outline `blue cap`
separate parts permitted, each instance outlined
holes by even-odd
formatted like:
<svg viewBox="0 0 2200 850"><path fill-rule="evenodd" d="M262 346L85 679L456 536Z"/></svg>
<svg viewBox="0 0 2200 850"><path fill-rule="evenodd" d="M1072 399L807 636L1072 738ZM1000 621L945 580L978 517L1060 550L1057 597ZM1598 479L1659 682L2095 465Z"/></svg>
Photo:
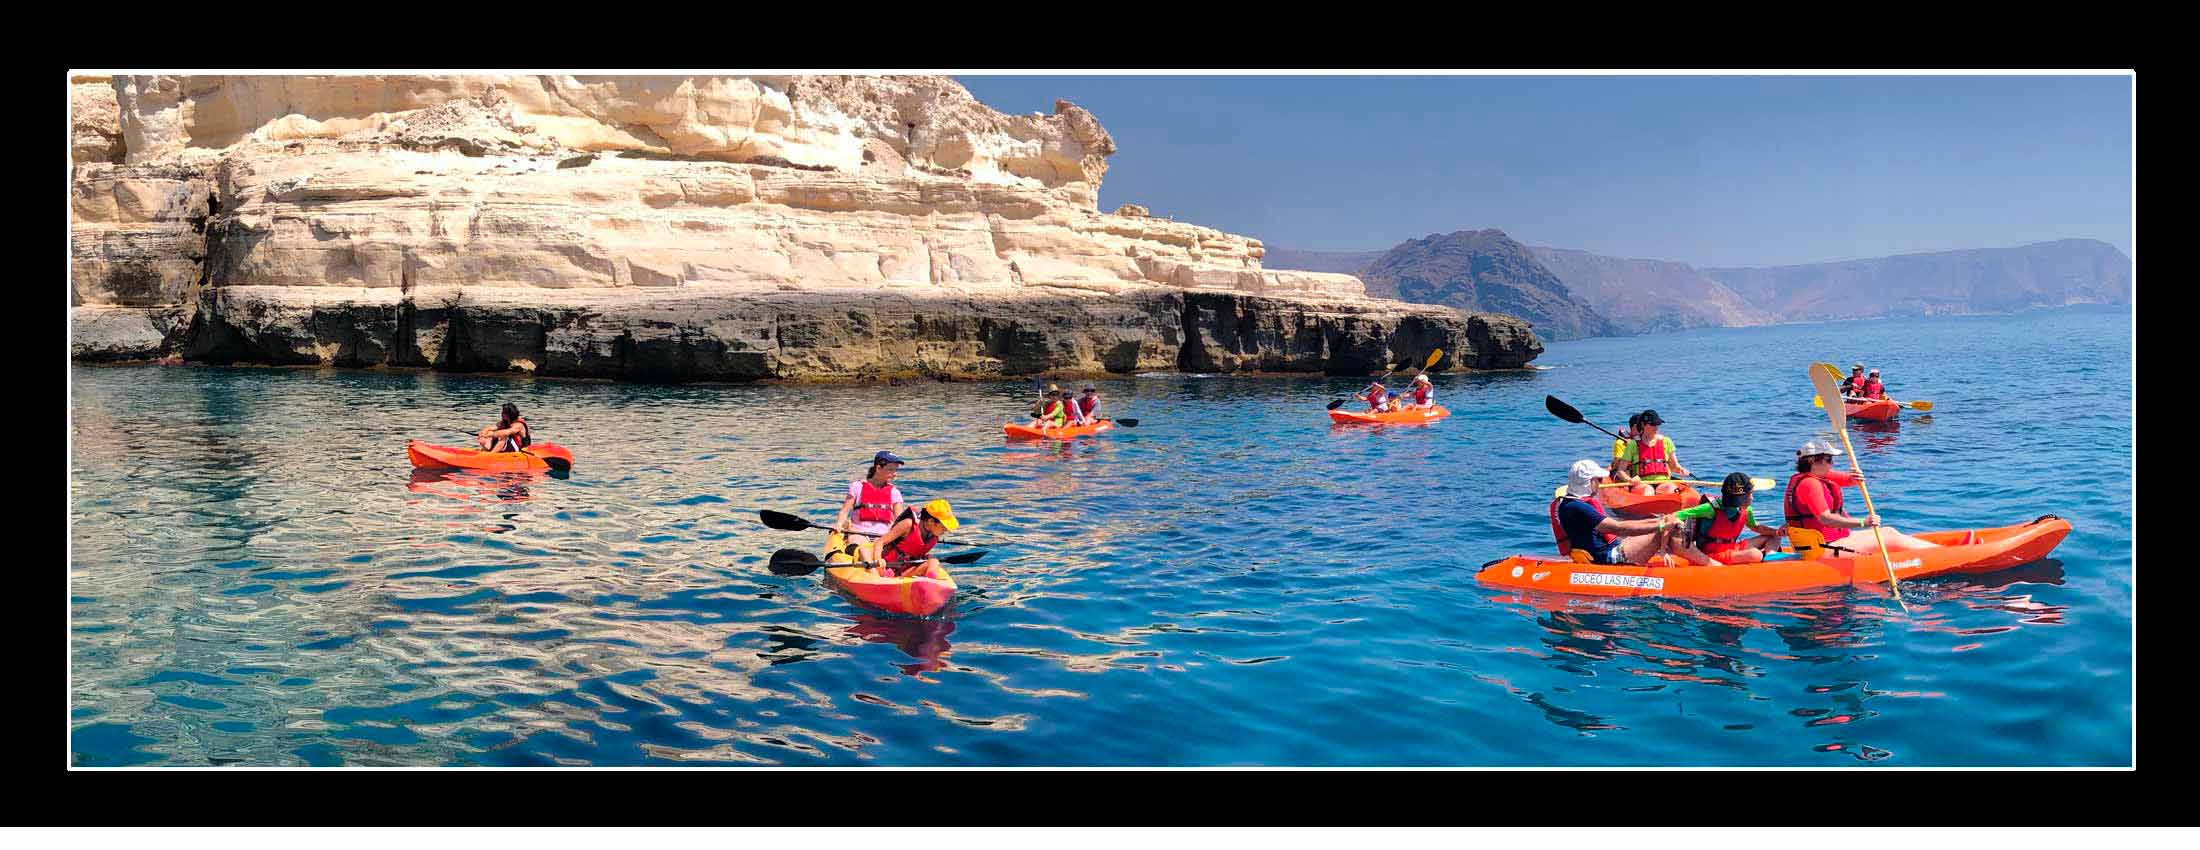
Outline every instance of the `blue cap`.
<svg viewBox="0 0 2200 850"><path fill-rule="evenodd" d="M873 457L873 464L891 463L896 464L906 464L903 459L889 451L880 451Z"/></svg>

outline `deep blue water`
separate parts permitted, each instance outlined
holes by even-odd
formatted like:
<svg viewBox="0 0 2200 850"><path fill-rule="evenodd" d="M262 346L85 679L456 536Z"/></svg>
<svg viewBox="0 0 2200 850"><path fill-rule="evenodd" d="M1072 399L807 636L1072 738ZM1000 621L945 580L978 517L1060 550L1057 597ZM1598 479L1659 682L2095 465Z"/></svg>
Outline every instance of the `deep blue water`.
<svg viewBox="0 0 2200 850"><path fill-rule="evenodd" d="M1155 375L1099 383L1116 413L1142 425L1076 444L1011 444L998 431L1029 394L1027 382L896 387L648 386L431 374L194 367L73 369L70 739L76 765L670 765L2124 765L2132 761L2132 327L2128 313L2075 309L2023 314L1720 330L1552 344L1535 371L1438 377L1439 397L1456 415L1432 428L1333 429L1321 409L1360 382ZM1898 398L1933 400L1937 410L1854 438L1883 517L1902 531L2008 524L2055 512L2077 526L2052 559L1995 575L1904 585L1909 614L1872 588L1727 601L1544 599L1528 605L1471 580L1477 565L1512 552L1551 550L1544 505L1570 460L1608 454L1609 438L1544 413L1547 392L1615 429L1632 409L1658 408L1685 464L1707 478L1735 469L1784 480L1799 442L1826 429L1803 369L1813 359L1878 365ZM818 543L756 522L761 507L829 521L843 486L878 447L909 457L901 485L912 501L947 496L989 558L955 571L964 588L948 618L928 622L867 614L811 578L777 578L764 568L773 549ZM414 473L401 447L408 436L458 443L508 399L580 460L570 477Z"/></svg>

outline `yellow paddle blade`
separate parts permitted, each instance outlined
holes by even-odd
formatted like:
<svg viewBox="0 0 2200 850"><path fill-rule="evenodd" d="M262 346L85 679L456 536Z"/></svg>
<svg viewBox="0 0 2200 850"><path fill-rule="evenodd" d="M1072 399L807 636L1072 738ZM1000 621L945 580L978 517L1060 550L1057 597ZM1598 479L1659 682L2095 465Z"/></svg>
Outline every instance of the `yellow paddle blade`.
<svg viewBox="0 0 2200 850"><path fill-rule="evenodd" d="M1825 404L1822 397L1814 395L1812 401L1813 406L1819 408L1824 408Z"/></svg>
<svg viewBox="0 0 2200 850"><path fill-rule="evenodd" d="M1432 368L1443 356L1443 349L1437 348L1430 353L1424 364L1424 369Z"/></svg>
<svg viewBox="0 0 2200 850"><path fill-rule="evenodd" d="M1561 485L1554 490L1554 498L1560 498L1564 497L1566 493L1566 489L1564 485Z"/></svg>
<svg viewBox="0 0 2200 850"><path fill-rule="evenodd" d="M1902 403L1911 409L1923 412L1933 410L1933 403L1930 401L1911 401Z"/></svg>
<svg viewBox="0 0 2200 850"><path fill-rule="evenodd" d="M1751 478L1753 488L1759 491L1768 490L1776 486L1776 482L1769 478Z"/></svg>
<svg viewBox="0 0 2200 850"><path fill-rule="evenodd" d="M1823 399L1840 398L1837 386L1840 379L1838 368L1831 363L1813 363L1809 368L1808 375L1814 386L1819 397ZM1842 405L1826 404L1825 408L1834 431L1841 432L1845 430L1846 412Z"/></svg>

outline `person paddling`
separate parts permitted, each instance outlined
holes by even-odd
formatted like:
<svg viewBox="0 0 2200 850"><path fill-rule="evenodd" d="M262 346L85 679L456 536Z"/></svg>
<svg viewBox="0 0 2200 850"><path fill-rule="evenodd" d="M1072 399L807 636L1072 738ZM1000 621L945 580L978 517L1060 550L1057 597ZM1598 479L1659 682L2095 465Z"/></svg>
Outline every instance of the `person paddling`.
<svg viewBox="0 0 2200 850"><path fill-rule="evenodd" d="M1605 564L1646 564L1652 556L1672 548L1671 533L1678 528L1668 515L1638 520L1619 520L1609 516L1596 496L1599 486L1607 481L1610 471L1587 458L1571 464L1564 495L1552 501L1550 518L1560 553L1588 563Z"/></svg>
<svg viewBox="0 0 2200 850"><path fill-rule="evenodd" d="M1645 496L1678 492L1681 485L1670 483L1673 476L1690 477L1691 473L1677 461L1674 444L1669 437L1658 432L1663 422L1654 409L1646 409L1632 421L1635 427L1632 438L1615 442L1612 466L1612 477L1620 482L1637 483L1632 491Z"/></svg>
<svg viewBox="0 0 2200 850"><path fill-rule="evenodd" d="M508 402L501 407L499 425L483 429L477 433L477 445L483 452L517 452L531 445L530 429L516 406Z"/></svg>
<svg viewBox="0 0 2200 850"><path fill-rule="evenodd" d="M1059 389L1050 389L1045 395L1040 414L1028 423L1026 427L1043 429L1063 427L1069 420L1067 406Z"/></svg>
<svg viewBox="0 0 2200 850"><path fill-rule="evenodd" d="M1717 501L1706 498L1704 502L1672 514L1675 520L1688 523L1689 542L1681 547L1681 554L1693 563L1718 565L1756 563L1761 562L1766 551L1776 548L1781 532L1779 528L1762 525L1755 520L1751 507L1754 485L1746 473L1734 472L1724 478ZM1741 540L1744 530L1757 532L1761 537L1746 542Z"/></svg>
<svg viewBox="0 0 2200 850"><path fill-rule="evenodd" d="M1882 399L1886 398L1883 384L1881 380L1879 370L1873 368L1861 388L1860 396L1871 399Z"/></svg>
<svg viewBox="0 0 2200 850"><path fill-rule="evenodd" d="M1355 398L1367 401L1369 405L1369 413L1375 413L1385 412L1387 406L1392 400L1389 391L1380 381L1372 382L1365 391L1355 394Z"/></svg>
<svg viewBox="0 0 2200 850"><path fill-rule="evenodd" d="M1428 409L1433 407L1433 386L1426 372L1416 374L1411 387L1411 406L1422 409Z"/></svg>
<svg viewBox="0 0 2200 850"><path fill-rule="evenodd" d="M885 534L895 520L906 508L902 494L892 482L905 461L889 451L878 451L864 478L849 483L846 496L833 524L834 528L851 537L860 536L873 541Z"/></svg>
<svg viewBox="0 0 2200 850"><path fill-rule="evenodd" d="M1839 388L1842 395L1846 398L1862 397L1867 378L1864 363L1852 363L1852 373L1843 380Z"/></svg>
<svg viewBox="0 0 2200 850"><path fill-rule="evenodd" d="M1851 534L1851 530L1879 526L1879 537L1884 539L1889 552L1935 547L1935 543L1906 535L1882 525L1876 513L1860 519L1845 514L1841 487L1855 486L1864 479L1860 474L1835 470L1831 459L1843 451L1829 442L1812 438L1798 450L1796 473L1788 481L1783 501L1786 523L1820 532L1827 543L1841 542L1851 557L1876 553L1879 547L1872 534Z"/></svg>
<svg viewBox="0 0 2200 850"><path fill-rule="evenodd" d="M885 534L867 548L864 560L880 576L914 576L947 577L938 560L929 554L945 533L956 530L960 525L946 499L934 499L915 511L905 509Z"/></svg>

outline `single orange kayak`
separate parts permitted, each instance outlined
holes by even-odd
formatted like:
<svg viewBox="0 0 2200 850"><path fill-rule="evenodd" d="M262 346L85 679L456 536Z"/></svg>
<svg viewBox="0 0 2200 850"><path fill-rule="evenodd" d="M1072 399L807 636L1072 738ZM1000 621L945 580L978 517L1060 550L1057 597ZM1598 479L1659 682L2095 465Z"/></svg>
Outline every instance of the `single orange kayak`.
<svg viewBox="0 0 2200 850"><path fill-rule="evenodd" d="M951 601L957 586L944 567L935 567L922 575L881 576L870 568L859 566L828 566L823 570L829 582L859 603L890 612L919 616L928 616L938 612ZM838 530L827 534L824 560L829 564L853 564L856 559L845 553L846 537Z"/></svg>
<svg viewBox="0 0 2200 850"><path fill-rule="evenodd" d="M1334 424L1419 424L1432 423L1449 416L1449 410L1439 405L1425 409L1408 407L1397 411L1375 413L1334 410L1327 411Z"/></svg>
<svg viewBox="0 0 2200 850"><path fill-rule="evenodd" d="M1698 491L1691 485L1681 484L1679 490L1671 494L1640 495L1631 487L1609 487L1599 491L1599 495L1606 508L1616 513L1638 516L1648 516L1666 514L1697 505L1701 500Z"/></svg>
<svg viewBox="0 0 2200 850"><path fill-rule="evenodd" d="M1888 570L1878 554L1861 557L1827 557L1814 560L1793 559L1723 566L1590 565L1556 557L1517 555L1486 563L1476 576L1480 583L1515 589L1602 596L1666 596L1699 597L1756 595L1886 582ZM1990 572L2038 560L2048 555L2072 531L2069 521L2049 515L2024 524L1985 529L1923 533L1916 536L1942 545L1937 548L1889 552L1895 576L1904 581L1938 575Z"/></svg>
<svg viewBox="0 0 2200 850"><path fill-rule="evenodd" d="M1860 402L1848 401L1844 403L1845 416L1850 419L1873 421L1881 421L1894 419L1902 408L1900 404L1891 400L1880 399Z"/></svg>
<svg viewBox="0 0 2200 850"><path fill-rule="evenodd" d="M1091 424L1054 427L1033 428L1013 423L1004 424L1004 434L1011 438L1034 439L1068 439L1096 434L1114 429L1112 420L1102 419Z"/></svg>
<svg viewBox="0 0 2200 850"><path fill-rule="evenodd" d="M518 452L485 452L477 449L436 445L414 440L407 443L407 454L413 466L420 469L455 468L513 472L550 470L553 460L562 462L559 466L569 469L574 459L568 449L553 443L537 442Z"/></svg>

